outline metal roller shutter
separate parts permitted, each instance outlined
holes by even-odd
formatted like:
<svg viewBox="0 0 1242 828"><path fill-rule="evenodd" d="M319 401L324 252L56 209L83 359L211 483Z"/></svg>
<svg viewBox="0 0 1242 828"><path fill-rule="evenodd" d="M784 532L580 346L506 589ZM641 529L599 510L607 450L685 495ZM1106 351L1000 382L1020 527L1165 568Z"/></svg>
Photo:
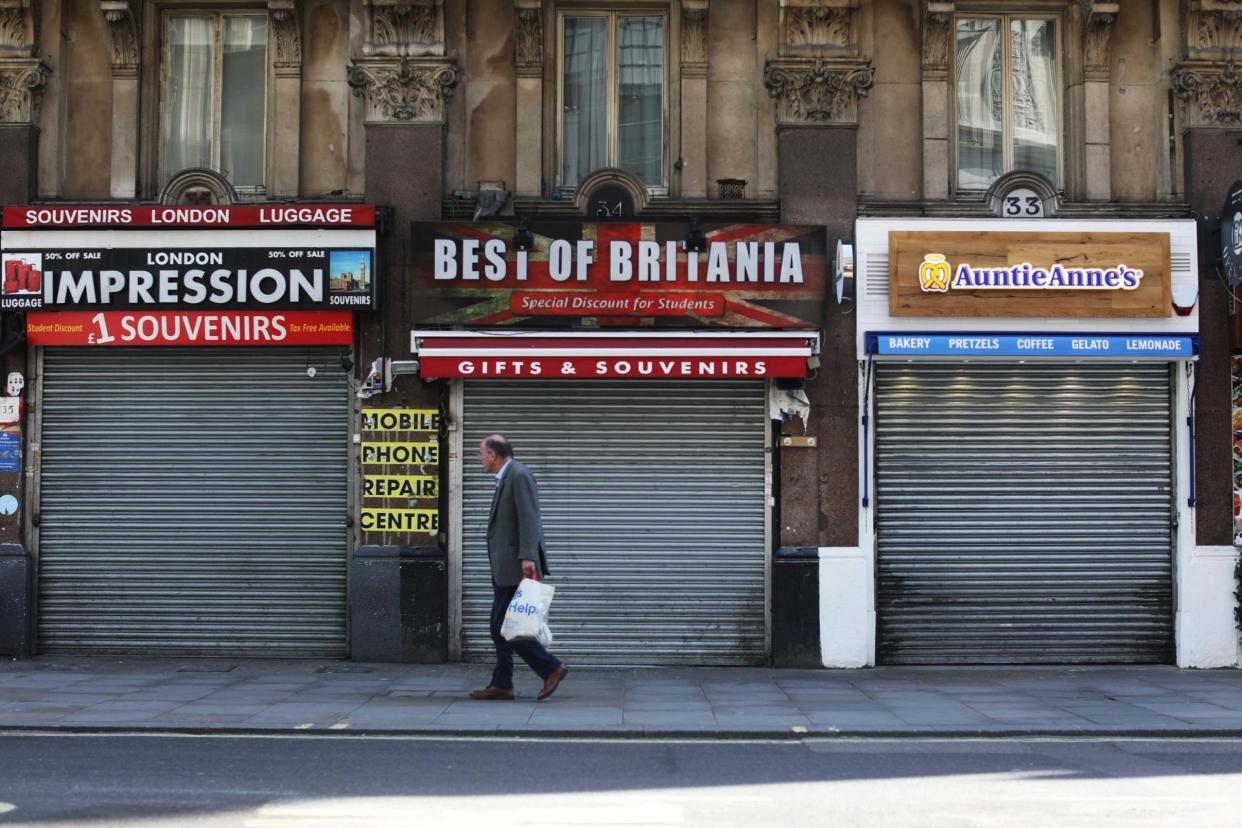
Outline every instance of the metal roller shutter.
<svg viewBox="0 0 1242 828"><path fill-rule="evenodd" d="M490 660L494 654L486 625L492 599L485 533L495 481L473 461L477 444L494 430L509 435L519 459L529 464L538 479L552 582L557 588L552 617L556 653L572 663L647 665L664 664L761 664L766 660L765 467L767 397L762 381L483 381L464 384L463 653L468 660Z"/></svg>
<svg viewBox="0 0 1242 828"><path fill-rule="evenodd" d="M45 349L43 359L42 461L39 542L39 641L44 652L343 657L345 653L349 392L338 349L148 349Z"/></svg>
<svg viewBox="0 0 1242 828"><path fill-rule="evenodd" d="M876 372L876 474L878 659L889 664L968 663L1171 662L1173 655L1172 592L1172 455L1170 370L1167 364L908 364L878 364Z"/></svg>

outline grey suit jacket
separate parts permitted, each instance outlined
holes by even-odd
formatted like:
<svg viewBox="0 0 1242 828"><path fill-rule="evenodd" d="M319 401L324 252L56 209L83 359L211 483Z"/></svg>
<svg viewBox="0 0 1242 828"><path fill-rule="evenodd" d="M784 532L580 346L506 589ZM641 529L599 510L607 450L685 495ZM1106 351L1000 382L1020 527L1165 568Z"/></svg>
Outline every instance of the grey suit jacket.
<svg viewBox="0 0 1242 828"><path fill-rule="evenodd" d="M547 574L547 569L537 487L534 477L525 465L515 460L510 465L493 497L487 532L487 544L493 582L498 586L514 586L522 581L521 560L535 561L541 576Z"/></svg>

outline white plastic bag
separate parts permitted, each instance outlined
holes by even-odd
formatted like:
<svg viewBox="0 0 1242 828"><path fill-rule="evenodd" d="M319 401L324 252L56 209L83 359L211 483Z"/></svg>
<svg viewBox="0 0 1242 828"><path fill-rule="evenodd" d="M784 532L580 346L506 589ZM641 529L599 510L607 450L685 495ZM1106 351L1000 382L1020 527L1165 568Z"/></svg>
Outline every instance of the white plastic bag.
<svg viewBox="0 0 1242 828"><path fill-rule="evenodd" d="M533 579L524 579L519 585L507 609L500 633L505 640L533 639L537 640L546 647L552 643L552 635L547 623L547 619L555 588Z"/></svg>

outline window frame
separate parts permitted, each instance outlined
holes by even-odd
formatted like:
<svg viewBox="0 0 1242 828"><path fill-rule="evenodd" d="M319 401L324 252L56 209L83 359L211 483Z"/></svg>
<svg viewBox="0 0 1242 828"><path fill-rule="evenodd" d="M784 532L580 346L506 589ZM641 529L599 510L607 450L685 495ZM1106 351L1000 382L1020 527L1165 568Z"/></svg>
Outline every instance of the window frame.
<svg viewBox="0 0 1242 828"><path fill-rule="evenodd" d="M156 103L158 125L156 135L156 175L161 188L182 170L168 170L165 150L170 136L171 125L164 109L170 92L172 64L171 56L172 40L171 33L172 19L188 17L207 18L213 21L213 55L211 100L212 114L211 149L211 170L225 178L240 196L261 197L266 195L270 179L271 107L273 88L271 51L273 47L271 18L264 7L229 7L213 8L169 6L160 9L159 44L159 93ZM263 122L260 130L263 140L263 181L259 184L238 185L221 168L223 125L224 40L225 20L229 17L264 17L266 37L263 80L264 86Z"/></svg>
<svg viewBox="0 0 1242 828"><path fill-rule="evenodd" d="M670 133L669 103L670 99L670 15L666 7L590 6L557 9L555 79L556 90L555 163L555 188L566 193L576 192L577 186L564 183L564 122L565 18L602 18L608 20L607 103L607 131L605 168L618 167L620 132L619 128L618 49L618 19L624 17L658 17L662 19L662 53L661 116L660 183L643 183L648 193L654 196L667 196L670 189L669 161Z"/></svg>
<svg viewBox="0 0 1242 828"><path fill-rule="evenodd" d="M954 15L950 32L950 101L952 140L952 181L954 194L958 196L979 196L985 193L997 179L1014 171L1014 139L1012 119L1013 111L1011 22L1017 20L1051 22L1054 27L1054 40L1057 51L1053 59L1056 97L1053 109L1056 119L1056 151L1055 174L1051 183L1059 189L1064 187L1065 173L1065 62L1065 23L1062 15L1032 8L1028 11L966 11ZM1002 99L1002 168L998 176L982 188L965 188L961 185L957 85L958 80L957 47L958 22L963 20L998 20L1001 26L1003 92Z"/></svg>

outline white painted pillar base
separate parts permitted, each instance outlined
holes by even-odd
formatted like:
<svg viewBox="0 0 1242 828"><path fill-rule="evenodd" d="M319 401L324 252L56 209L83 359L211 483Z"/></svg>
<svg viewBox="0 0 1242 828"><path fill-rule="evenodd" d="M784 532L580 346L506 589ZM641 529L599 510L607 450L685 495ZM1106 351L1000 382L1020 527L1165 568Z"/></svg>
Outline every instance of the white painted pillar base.
<svg viewBox="0 0 1242 828"><path fill-rule="evenodd" d="M833 668L861 668L873 663L875 615L871 597L873 573L870 561L858 547L823 547L819 549L820 621L821 648L824 667Z"/></svg>
<svg viewBox="0 0 1242 828"><path fill-rule="evenodd" d="M1239 666L1239 634L1234 616L1235 598L1234 568L1238 552L1231 546L1199 546L1187 557L1183 557L1178 575L1179 609L1176 616L1177 665L1186 668L1214 668Z"/></svg>

